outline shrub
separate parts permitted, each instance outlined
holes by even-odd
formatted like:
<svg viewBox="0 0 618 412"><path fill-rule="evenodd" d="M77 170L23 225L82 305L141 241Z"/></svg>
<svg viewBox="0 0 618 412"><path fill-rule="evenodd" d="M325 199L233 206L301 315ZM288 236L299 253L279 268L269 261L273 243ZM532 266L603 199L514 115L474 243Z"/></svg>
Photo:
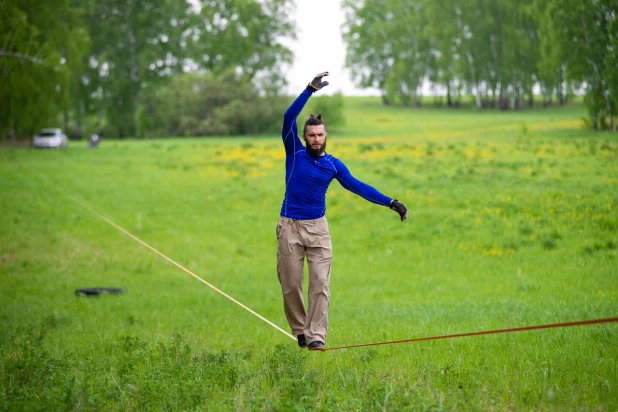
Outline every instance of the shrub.
<svg viewBox="0 0 618 412"><path fill-rule="evenodd" d="M308 102L305 108L298 119L299 132L302 133L301 129L306 119L312 114L322 113L322 118L328 131L335 130L345 125L344 108L344 100L343 96L339 91L331 96L327 95L318 95L311 98Z"/></svg>
<svg viewBox="0 0 618 412"><path fill-rule="evenodd" d="M208 73L188 73L174 77L169 83L156 89L145 90L140 99L142 107L139 118L141 137L186 136L215 136L256 134L275 131L280 127L282 114L285 110L285 104L280 97L273 95L263 96L249 79L232 71L227 71L218 76Z"/></svg>

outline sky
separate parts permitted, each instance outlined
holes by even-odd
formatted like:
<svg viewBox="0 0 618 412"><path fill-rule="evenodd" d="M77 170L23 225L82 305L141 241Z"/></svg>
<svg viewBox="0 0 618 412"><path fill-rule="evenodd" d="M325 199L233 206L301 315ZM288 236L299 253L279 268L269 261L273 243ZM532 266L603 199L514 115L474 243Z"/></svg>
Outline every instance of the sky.
<svg viewBox="0 0 618 412"><path fill-rule="evenodd" d="M284 43L293 51L295 56L293 64L287 73L288 88L291 93L300 93L318 72L328 71L329 75L325 80L329 81L329 86L319 93L331 94L339 90L345 95L376 95L377 91L360 89L354 86L349 71L344 69L345 56L346 50L341 35L341 27L344 21L344 14L340 7L341 0L296 0L296 11L295 16L297 35L297 40Z"/></svg>

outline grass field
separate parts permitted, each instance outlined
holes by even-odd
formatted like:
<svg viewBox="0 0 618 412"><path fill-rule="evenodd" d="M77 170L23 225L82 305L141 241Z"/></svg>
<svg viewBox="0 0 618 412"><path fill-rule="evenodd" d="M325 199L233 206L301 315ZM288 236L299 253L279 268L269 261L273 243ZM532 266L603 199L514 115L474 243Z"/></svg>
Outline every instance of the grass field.
<svg viewBox="0 0 618 412"><path fill-rule="evenodd" d="M3 147L0 157L0 410L336 410L587 410L614 411L618 409L618 324L607 324L381 346L316 353L298 349L294 341L156 255L77 203L89 206L273 322L287 330L275 265L275 227L284 191L284 152L278 135L249 138L104 141L96 151L77 141L66 151ZM513 112L382 108L377 98L347 98L345 129L331 131L327 150L344 161L355 176L407 204L410 218L402 224L394 212L362 200L333 182L327 196L327 211L334 248L328 347L529 325L618 316L618 135L581 130L582 107ZM126 287L126 295L93 298L75 297L74 289L94 286Z"/></svg>

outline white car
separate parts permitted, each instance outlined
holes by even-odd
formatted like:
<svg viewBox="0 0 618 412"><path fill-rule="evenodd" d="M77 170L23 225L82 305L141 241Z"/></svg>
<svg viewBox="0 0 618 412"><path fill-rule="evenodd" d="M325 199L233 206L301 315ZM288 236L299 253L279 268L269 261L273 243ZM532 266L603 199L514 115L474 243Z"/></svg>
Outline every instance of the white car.
<svg viewBox="0 0 618 412"><path fill-rule="evenodd" d="M33 137L32 146L35 147L62 148L68 147L69 141L66 135L62 131L61 129L42 129L38 134Z"/></svg>

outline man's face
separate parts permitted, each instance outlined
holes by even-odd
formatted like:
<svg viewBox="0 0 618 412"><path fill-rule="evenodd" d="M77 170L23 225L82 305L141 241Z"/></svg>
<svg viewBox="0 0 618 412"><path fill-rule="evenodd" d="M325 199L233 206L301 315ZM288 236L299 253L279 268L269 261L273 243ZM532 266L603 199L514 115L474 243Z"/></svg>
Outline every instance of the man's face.
<svg viewBox="0 0 618 412"><path fill-rule="evenodd" d="M306 148L309 154L315 157L323 155L325 150L326 145L327 133L325 129L324 125L317 125L313 126L307 126L306 133L302 134L306 144Z"/></svg>

